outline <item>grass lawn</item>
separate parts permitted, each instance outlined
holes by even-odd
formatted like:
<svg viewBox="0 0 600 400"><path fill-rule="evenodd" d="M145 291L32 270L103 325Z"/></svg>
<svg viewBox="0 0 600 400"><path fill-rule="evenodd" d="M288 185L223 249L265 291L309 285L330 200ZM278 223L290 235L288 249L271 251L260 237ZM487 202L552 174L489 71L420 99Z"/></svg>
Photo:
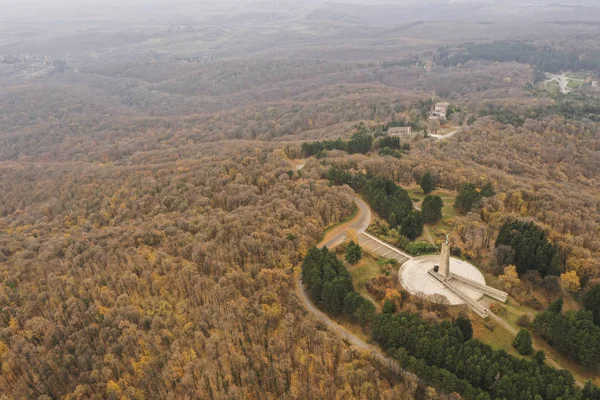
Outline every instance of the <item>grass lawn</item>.
<svg viewBox="0 0 600 400"><path fill-rule="evenodd" d="M457 215L454 205L457 193L442 189L437 189L430 194L440 196L444 203L442 210L442 220L434 225L429 225L429 230L434 239L443 239L445 235L451 231L454 224L454 220ZM425 195L419 186L413 186L415 187L406 188L412 198L419 198L420 201L425 198ZM428 241L427 237L424 234L422 237L417 239L417 241Z"/></svg>
<svg viewBox="0 0 600 400"><path fill-rule="evenodd" d="M369 254L363 251L363 256L359 262L353 265L351 265L345 262L346 267L351 274L355 289L359 293L366 297L371 297L366 288L367 281L373 277L382 274L382 268L377 263L377 261Z"/></svg>
<svg viewBox="0 0 600 400"><path fill-rule="evenodd" d="M546 88L551 95L555 95L559 93L559 86L558 82L554 81L552 81L546 84Z"/></svg>
<svg viewBox="0 0 600 400"><path fill-rule="evenodd" d="M583 85L585 83L580 81L569 80L568 84L566 85L570 88L575 89Z"/></svg>
<svg viewBox="0 0 600 400"><path fill-rule="evenodd" d="M461 128L460 126L448 125L444 125L440 130L438 133L438 134L443 135L445 135L454 131Z"/></svg>
<svg viewBox="0 0 600 400"><path fill-rule="evenodd" d="M505 350L510 354L520 358L526 358L521 356L512 345L514 338L513 334L500 325L497 325L492 332L484 325L484 321L478 316L472 316L471 318L473 329L473 333L474 337L484 343L489 345L496 350Z"/></svg>
<svg viewBox="0 0 600 400"><path fill-rule="evenodd" d="M578 72L580 73L570 73L566 74L567 77L571 79L584 80L588 77L585 73Z"/></svg>

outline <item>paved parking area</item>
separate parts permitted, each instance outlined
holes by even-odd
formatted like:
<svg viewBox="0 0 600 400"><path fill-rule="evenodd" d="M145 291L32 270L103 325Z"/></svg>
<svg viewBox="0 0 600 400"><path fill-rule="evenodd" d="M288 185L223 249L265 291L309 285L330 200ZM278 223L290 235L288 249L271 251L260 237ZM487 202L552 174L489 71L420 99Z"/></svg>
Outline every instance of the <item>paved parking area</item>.
<svg viewBox="0 0 600 400"><path fill-rule="evenodd" d="M363 249L377 256L388 259L395 259L400 265L412 258L412 257L393 246L365 232L358 234L359 243Z"/></svg>

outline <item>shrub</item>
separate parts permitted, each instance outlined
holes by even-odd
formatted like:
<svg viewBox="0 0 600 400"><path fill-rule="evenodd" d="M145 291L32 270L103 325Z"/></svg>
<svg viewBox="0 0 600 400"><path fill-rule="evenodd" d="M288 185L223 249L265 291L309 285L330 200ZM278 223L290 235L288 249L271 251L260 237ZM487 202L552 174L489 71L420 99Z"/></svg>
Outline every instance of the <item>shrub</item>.
<svg viewBox="0 0 600 400"><path fill-rule="evenodd" d="M531 318L529 315L525 314L523 315L522 315L518 318L517 323L519 326L525 328L530 326L531 322Z"/></svg>
<svg viewBox="0 0 600 400"><path fill-rule="evenodd" d="M409 252L412 255L418 255L436 252L438 250L436 246L426 242L413 242L408 244L405 248L405 250Z"/></svg>
<svg viewBox="0 0 600 400"><path fill-rule="evenodd" d="M394 302L388 299L386 299L383 306L382 311L384 313L394 313L396 310L396 306Z"/></svg>

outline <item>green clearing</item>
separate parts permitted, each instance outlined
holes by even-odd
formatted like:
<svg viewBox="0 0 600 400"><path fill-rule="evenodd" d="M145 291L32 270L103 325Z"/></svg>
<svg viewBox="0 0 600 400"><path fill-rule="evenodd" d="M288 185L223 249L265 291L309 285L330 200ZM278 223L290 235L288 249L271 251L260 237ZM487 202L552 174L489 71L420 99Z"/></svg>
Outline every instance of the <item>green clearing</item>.
<svg viewBox="0 0 600 400"><path fill-rule="evenodd" d="M482 319L476 316L471 318L473 327L474 337L484 343L489 345L496 350L505 350L510 354L523 359L524 357L520 355L512 345L514 338L513 334L500 325L498 325L492 330L488 329Z"/></svg>
<svg viewBox="0 0 600 400"><path fill-rule="evenodd" d="M554 81L552 81L546 84L546 88L551 95L556 95L560 92L560 88L558 82Z"/></svg>
<svg viewBox="0 0 600 400"><path fill-rule="evenodd" d="M585 83L581 81L571 80L569 80L568 84L566 85L570 88L575 89L583 85Z"/></svg>
<svg viewBox="0 0 600 400"><path fill-rule="evenodd" d="M366 297L370 297L370 296L366 288L366 284L368 280L382 273L382 269L371 255L363 251L363 255L360 261L354 265L346 264L346 266L351 275L356 291Z"/></svg>
<svg viewBox="0 0 600 400"><path fill-rule="evenodd" d="M454 204L457 194L443 189L439 189L431 193L432 195L436 195L441 197L444 203L442 210L442 220L435 224L428 226L430 233L433 237L434 241L437 239L442 240L446 234L452 230L457 213L454 207ZM409 192L412 198L414 192L415 197L418 197L422 200L425 196L420 187L412 188L413 192ZM422 236L416 240L429 241L425 234Z"/></svg>

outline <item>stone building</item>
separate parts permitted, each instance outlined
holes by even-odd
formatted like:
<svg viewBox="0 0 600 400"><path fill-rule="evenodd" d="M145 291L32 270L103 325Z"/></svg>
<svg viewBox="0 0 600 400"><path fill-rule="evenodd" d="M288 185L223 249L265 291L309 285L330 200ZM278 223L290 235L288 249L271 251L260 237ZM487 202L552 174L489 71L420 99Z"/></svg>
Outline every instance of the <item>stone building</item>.
<svg viewBox="0 0 600 400"><path fill-rule="evenodd" d="M445 120L447 110L450 105L449 103L445 102L440 102L435 104L434 108L429 118L430 120L434 120L436 119L441 120Z"/></svg>
<svg viewBox="0 0 600 400"><path fill-rule="evenodd" d="M413 132L410 126L406 127L392 127L388 129L388 135L394 137L400 137L409 135Z"/></svg>

